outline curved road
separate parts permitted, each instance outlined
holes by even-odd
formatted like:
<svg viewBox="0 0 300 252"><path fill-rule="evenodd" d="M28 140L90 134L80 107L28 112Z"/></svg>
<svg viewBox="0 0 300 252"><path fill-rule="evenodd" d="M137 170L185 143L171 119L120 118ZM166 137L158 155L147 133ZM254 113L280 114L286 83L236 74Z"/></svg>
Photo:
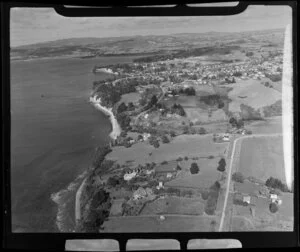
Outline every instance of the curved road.
<svg viewBox="0 0 300 252"><path fill-rule="evenodd" d="M234 158L236 144L238 140L242 140L246 138L261 137L267 137L282 136L282 134L280 133L276 133L274 134L260 134L246 135L235 139L233 143L232 153L231 153L229 169L227 182L226 191L225 197L224 204L221 217L219 229L219 232L222 232L225 214L225 210L226 210L229 192L231 179L232 175L233 158Z"/></svg>

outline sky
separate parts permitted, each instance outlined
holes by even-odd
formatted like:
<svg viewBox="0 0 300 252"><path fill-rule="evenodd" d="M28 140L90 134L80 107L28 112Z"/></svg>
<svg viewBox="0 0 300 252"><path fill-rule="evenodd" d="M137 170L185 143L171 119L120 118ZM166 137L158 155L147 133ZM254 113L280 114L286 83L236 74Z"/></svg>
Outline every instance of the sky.
<svg viewBox="0 0 300 252"><path fill-rule="evenodd" d="M292 9L287 6L268 6L258 5L256 6L250 6L243 12L239 14L230 16L174 17L66 17L58 15L53 8L12 8L10 15L10 41L12 47L56 40L60 39L80 37L113 37L143 35L162 35L178 33L186 33L221 32L236 32L254 30L261 30L281 28L285 28L287 24L291 24L292 20Z"/></svg>

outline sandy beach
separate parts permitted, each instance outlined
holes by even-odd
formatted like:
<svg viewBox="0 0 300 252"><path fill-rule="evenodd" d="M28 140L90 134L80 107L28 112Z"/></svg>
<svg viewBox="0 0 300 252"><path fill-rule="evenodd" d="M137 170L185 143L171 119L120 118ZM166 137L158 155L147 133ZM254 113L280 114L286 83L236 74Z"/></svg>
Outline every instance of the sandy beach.
<svg viewBox="0 0 300 252"><path fill-rule="evenodd" d="M96 108L97 109L101 111L110 117L110 119L112 126L112 132L110 133L110 137L113 139L115 139L120 135L121 131L121 129L112 111L112 108L107 108L101 105L101 99L97 99L94 95L93 97L90 97L90 101Z"/></svg>

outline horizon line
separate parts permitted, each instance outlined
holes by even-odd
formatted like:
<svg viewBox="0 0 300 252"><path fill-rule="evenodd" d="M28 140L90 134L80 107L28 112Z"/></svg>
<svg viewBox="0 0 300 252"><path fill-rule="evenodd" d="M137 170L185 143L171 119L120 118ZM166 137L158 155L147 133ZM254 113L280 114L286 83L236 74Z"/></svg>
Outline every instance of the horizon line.
<svg viewBox="0 0 300 252"><path fill-rule="evenodd" d="M264 31L279 30L283 30L286 28L284 27L277 27L279 28L265 29L248 30L242 31L215 31L197 32L177 33L173 33L162 35L156 34L150 35L152 34L146 35L139 35L123 36L119 36L99 37L72 37L46 41L33 43L20 45L16 46L10 46L11 49L16 49L22 47L31 46L48 43L66 40L71 39L83 39L87 38L94 39L100 39L119 38L127 38L142 37L153 36L151 37L160 36L170 36L174 35L191 34L198 34L217 33L224 33L222 34L229 33L234 33L253 32Z"/></svg>

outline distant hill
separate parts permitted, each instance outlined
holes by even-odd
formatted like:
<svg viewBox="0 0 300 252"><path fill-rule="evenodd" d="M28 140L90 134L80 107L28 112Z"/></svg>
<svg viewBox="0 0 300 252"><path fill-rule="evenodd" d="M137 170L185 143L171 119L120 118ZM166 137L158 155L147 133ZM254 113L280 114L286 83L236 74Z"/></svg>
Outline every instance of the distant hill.
<svg viewBox="0 0 300 252"><path fill-rule="evenodd" d="M276 41L276 37L280 42L284 33L284 29L276 29L278 30L256 31L236 33L220 32L194 33L186 33L166 35L129 36L125 37L117 37L99 38L95 37L77 38L71 38L20 46L11 48L11 59L26 59L31 58L54 57L70 56L75 57L95 56L133 54L138 54L160 52L164 51L194 48L217 44L244 43L248 41L248 39L256 39L272 42Z"/></svg>

